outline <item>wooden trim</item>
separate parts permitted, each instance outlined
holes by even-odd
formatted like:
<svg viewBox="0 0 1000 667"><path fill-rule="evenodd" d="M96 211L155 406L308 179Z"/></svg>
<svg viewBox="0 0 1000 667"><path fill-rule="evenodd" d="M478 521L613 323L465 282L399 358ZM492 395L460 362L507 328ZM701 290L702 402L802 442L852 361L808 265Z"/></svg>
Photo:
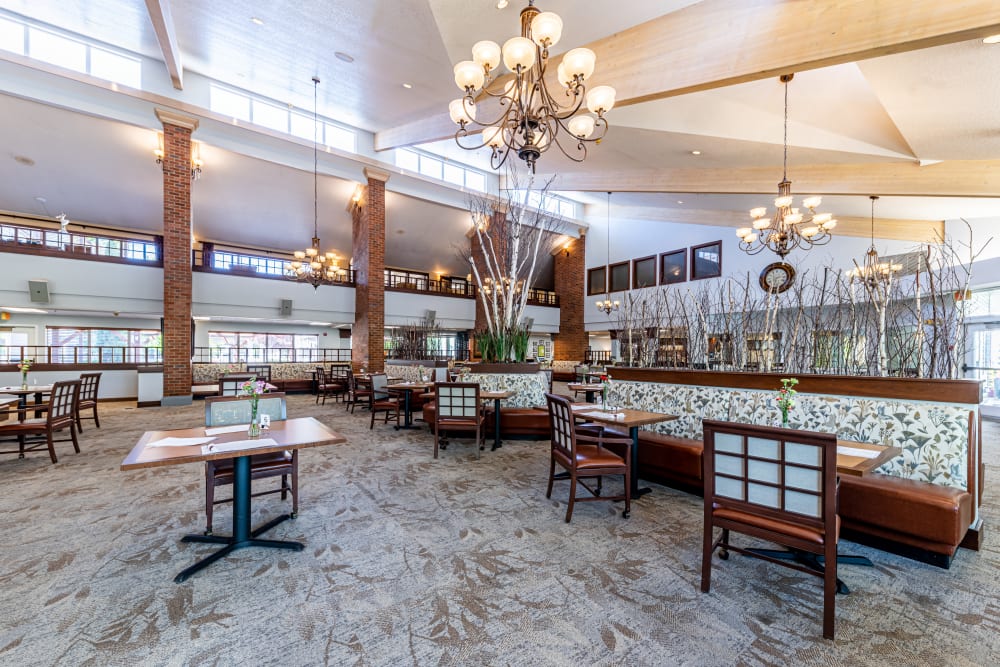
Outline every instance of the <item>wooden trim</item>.
<svg viewBox="0 0 1000 667"><path fill-rule="evenodd" d="M981 517L971 526L962 540L959 545L960 547L976 551L980 551L984 542L984 523Z"/></svg>
<svg viewBox="0 0 1000 667"><path fill-rule="evenodd" d="M796 389L802 393L840 395L958 403L972 406L980 404L980 380L922 379L912 378L826 375L796 374L799 384ZM741 372L610 367L609 372L615 380L621 380L744 389L775 390L780 386L780 379L789 374Z"/></svg>
<svg viewBox="0 0 1000 667"><path fill-rule="evenodd" d="M690 281L720 277L722 274L722 239L716 241L699 244L690 248L689 267ZM704 275L695 275L695 256L698 251L712 246L717 246L719 259L718 264L718 272Z"/></svg>
<svg viewBox="0 0 1000 667"><path fill-rule="evenodd" d="M688 277L688 255L686 248L672 250L658 254L658 268L659 285L665 285L682 283L687 281ZM680 278L666 280L663 264L664 258L673 255L679 255L682 260L683 265Z"/></svg>
<svg viewBox="0 0 1000 667"><path fill-rule="evenodd" d="M0 252L59 258L120 264L142 267L163 268L162 248L156 261L150 261L133 260L128 258L75 251L57 250L39 245L0 241ZM141 242L150 243L156 243L142 238ZM71 235L77 232L70 232Z"/></svg>
<svg viewBox="0 0 1000 667"><path fill-rule="evenodd" d="M119 371L138 370L148 368L147 366L137 363L67 363L63 364L55 363L34 363L31 367L31 372L40 371ZM0 364L0 372L17 372L17 368L16 364ZM162 372L162 366L159 366L160 371Z"/></svg>
<svg viewBox="0 0 1000 667"><path fill-rule="evenodd" d="M536 363L481 363L469 364L470 372L475 373L523 374L530 374L540 372L540 365Z"/></svg>
<svg viewBox="0 0 1000 667"><path fill-rule="evenodd" d="M608 293L608 266L601 266L587 269L587 296L603 295ZM591 291L591 276L598 271L604 271L604 289L597 291Z"/></svg>
<svg viewBox="0 0 1000 667"><path fill-rule="evenodd" d="M609 293L616 292L623 292L628 291L631 283L631 270L630 261L624 261L615 263L608 266L607 281ZM624 287L616 287L613 282L613 273L615 269L624 265L628 271Z"/></svg>
<svg viewBox="0 0 1000 667"><path fill-rule="evenodd" d="M640 289L644 287L653 287L658 285L658 277L657 255L655 254L646 257L636 258L631 260L631 275L632 289ZM638 276L637 265L641 262L646 262L652 260L653 272L653 278L651 283L647 285L642 285L638 284Z"/></svg>

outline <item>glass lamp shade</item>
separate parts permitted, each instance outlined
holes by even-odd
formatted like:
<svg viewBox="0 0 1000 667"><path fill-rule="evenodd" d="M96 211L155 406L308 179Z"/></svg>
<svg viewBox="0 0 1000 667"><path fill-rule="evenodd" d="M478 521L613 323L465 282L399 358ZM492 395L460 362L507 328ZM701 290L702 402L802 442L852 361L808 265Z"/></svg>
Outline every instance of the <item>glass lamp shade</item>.
<svg viewBox="0 0 1000 667"><path fill-rule="evenodd" d="M744 242L751 244L756 241L758 237L758 233L752 233L743 237Z"/></svg>
<svg viewBox="0 0 1000 667"><path fill-rule="evenodd" d="M532 67L535 63L536 59L536 48L534 43L529 39L522 37L514 37L505 42L502 49L502 55L505 66L512 71L517 71L518 67L525 69Z"/></svg>
<svg viewBox="0 0 1000 667"><path fill-rule="evenodd" d="M292 269L297 271L302 267L302 263L299 261L294 261L290 263L290 265Z"/></svg>
<svg viewBox="0 0 1000 667"><path fill-rule="evenodd" d="M803 215L797 212L792 213L784 216L783 221L787 224L792 225L800 223L803 219Z"/></svg>
<svg viewBox="0 0 1000 667"><path fill-rule="evenodd" d="M293 256L294 256L296 260L300 260L304 259L306 255L304 251L298 250L300 251L295 251Z"/></svg>
<svg viewBox="0 0 1000 667"><path fill-rule="evenodd" d="M822 196L812 196L804 199L803 204L808 209L812 210L818 207L822 202Z"/></svg>
<svg viewBox="0 0 1000 667"><path fill-rule="evenodd" d="M828 213L823 213L821 214L817 214L814 216L812 221L816 224L823 225L832 219L832 214ZM808 206L808 203L805 204Z"/></svg>
<svg viewBox="0 0 1000 667"><path fill-rule="evenodd" d="M599 116L609 111L613 108L615 102L616 92L614 88L609 86L597 86L589 91L587 95L586 101L588 109Z"/></svg>
<svg viewBox="0 0 1000 667"><path fill-rule="evenodd" d="M750 214L752 218L756 219L763 218L766 214L766 208L762 207L751 209Z"/></svg>
<svg viewBox="0 0 1000 667"><path fill-rule="evenodd" d="M775 199L774 203L777 208L783 208L791 206L793 202L793 197L789 195L781 196Z"/></svg>
<svg viewBox="0 0 1000 667"><path fill-rule="evenodd" d="M496 69L500 63L502 54L500 46L495 42L488 40L483 40L475 44L472 48L472 56L474 62L486 71Z"/></svg>
<svg viewBox="0 0 1000 667"><path fill-rule="evenodd" d="M318 254L318 250L315 248L308 248L305 252L305 254L312 258L313 257L314 257Z"/></svg>
<svg viewBox="0 0 1000 667"><path fill-rule="evenodd" d="M320 262L316 261L312 261L309 266L314 270L319 270L322 266Z"/></svg>
<svg viewBox="0 0 1000 667"><path fill-rule="evenodd" d="M483 130L482 135L484 144L493 148L498 148L503 145L503 127L492 126Z"/></svg>
<svg viewBox="0 0 1000 667"><path fill-rule="evenodd" d="M771 220L766 218L761 218L753 221L753 228L757 230L762 230L767 228L771 225Z"/></svg>
<svg viewBox="0 0 1000 667"><path fill-rule="evenodd" d="M595 121L593 117L588 115L579 115L574 117L569 121L568 126L570 133L579 138L587 138L592 134L595 128Z"/></svg>
<svg viewBox="0 0 1000 667"><path fill-rule="evenodd" d="M801 235L805 238L809 239L819 233L819 227L814 225L810 225L805 227L801 229Z"/></svg>
<svg viewBox="0 0 1000 667"><path fill-rule="evenodd" d="M826 231L831 230L836 227L838 221L835 219L831 219L821 224L821 228Z"/></svg>
<svg viewBox="0 0 1000 667"><path fill-rule="evenodd" d="M483 69L473 61L462 61L454 66L454 72L455 82L460 90L467 91L468 89L477 90L482 87L485 80L485 75Z"/></svg>
<svg viewBox="0 0 1000 667"><path fill-rule="evenodd" d="M327 260L331 261L331 262L336 258L336 254L332 252L327 252L326 255Z"/></svg>
<svg viewBox="0 0 1000 667"><path fill-rule="evenodd" d="M560 39L563 27L562 19L556 14L552 12L541 12L535 16L531 22L531 32L533 41L538 45L544 48L554 46Z"/></svg>
<svg viewBox="0 0 1000 667"><path fill-rule="evenodd" d="M459 98L449 102L449 113L452 121L457 124L470 123L475 120L476 113L476 109L475 105L471 103L467 104L465 98Z"/></svg>
<svg viewBox="0 0 1000 667"><path fill-rule="evenodd" d="M748 235L752 234L752 229L749 227L741 227L736 230L736 234L740 239L744 239Z"/></svg>
<svg viewBox="0 0 1000 667"><path fill-rule="evenodd" d="M562 60L561 64L565 69L566 74L571 78L578 75L585 79L589 78L593 73L596 61L596 55L592 50L580 47L572 49L565 54Z"/></svg>

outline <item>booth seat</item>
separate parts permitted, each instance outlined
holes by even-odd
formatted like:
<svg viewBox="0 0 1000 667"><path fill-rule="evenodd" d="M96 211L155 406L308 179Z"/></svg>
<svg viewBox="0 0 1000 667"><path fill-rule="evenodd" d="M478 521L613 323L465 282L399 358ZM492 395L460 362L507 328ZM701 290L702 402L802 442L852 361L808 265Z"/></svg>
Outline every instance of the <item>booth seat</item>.
<svg viewBox="0 0 1000 667"><path fill-rule="evenodd" d="M977 410L968 404L798 393L796 406L790 413L790 427L837 434L840 439L901 447L902 454L863 478L842 476L840 489L840 515L845 535L947 568L977 515L973 492L977 481L969 479L969 456L978 453ZM702 418L765 425L780 423L780 412L775 402L775 391L625 380L611 382L610 402L624 407L679 415L678 419L646 427L640 432L638 462L641 475L700 493L702 486Z"/></svg>
<svg viewBox="0 0 1000 667"><path fill-rule="evenodd" d="M501 400L501 413L500 424L502 437L547 437L549 433L549 424L547 410L539 407L545 405L545 394L548 390L548 375L543 372L531 373L468 373L460 381L479 383L482 391L515 391L511 398ZM423 406L423 420L433 424L436 407L431 400ZM493 433L493 401L489 401L485 404L490 411L486 419L486 433Z"/></svg>
<svg viewBox="0 0 1000 667"><path fill-rule="evenodd" d="M554 360L552 363L552 373L554 381L567 382L576 382L577 380L575 368L583 363L582 361Z"/></svg>
<svg viewBox="0 0 1000 667"><path fill-rule="evenodd" d="M269 363L271 370L271 378L270 383L276 387L276 391L288 393L295 392L305 392L313 390L313 373L316 367L321 365L329 369L330 363L310 362L283 362L281 363ZM194 363L192 367L193 379L193 386L217 384L219 377L226 374L239 373L245 373L248 366L244 363Z"/></svg>

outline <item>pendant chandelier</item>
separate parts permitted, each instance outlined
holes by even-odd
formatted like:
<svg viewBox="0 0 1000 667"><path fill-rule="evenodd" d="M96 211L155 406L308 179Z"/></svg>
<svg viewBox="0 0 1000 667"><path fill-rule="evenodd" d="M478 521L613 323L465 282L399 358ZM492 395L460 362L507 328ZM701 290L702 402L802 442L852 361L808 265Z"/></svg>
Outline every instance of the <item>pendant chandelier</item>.
<svg viewBox="0 0 1000 667"><path fill-rule="evenodd" d="M903 265L881 261L875 246L874 225L874 206L879 197L871 194L871 245L865 256L863 264L859 266L855 260L855 268L848 272L847 276L850 281L864 285L871 290L887 287L895 274L901 271Z"/></svg>
<svg viewBox="0 0 1000 667"><path fill-rule="evenodd" d="M789 74L779 77L784 86L784 142L783 177L778 186L778 197L773 201L776 209L772 217L768 219L766 206L751 209L752 227L741 227L735 232L740 239L740 249L751 255L757 254L765 249L769 249L783 259L795 248L808 249L828 243L832 237L830 232L838 222L828 213L818 213L814 210L821 204L821 196L806 197L801 204L808 210L808 214L801 213L799 208L792 206L794 199L791 192L791 182L787 179L788 134L788 84L795 75Z"/></svg>
<svg viewBox="0 0 1000 667"><path fill-rule="evenodd" d="M312 80L314 84L314 140L313 144L314 162L314 230L311 247L294 252L295 261L290 262L290 276L297 281L311 284L315 290L318 286L332 284L345 273L344 269L340 268L338 256L333 252L321 253L318 232L318 113L317 91L320 79L314 76Z"/></svg>
<svg viewBox="0 0 1000 667"><path fill-rule="evenodd" d="M606 289L605 298L596 302L598 310L610 316L612 312L619 310L620 304L619 300L610 301L610 204L611 192L607 192L607 260Z"/></svg>
<svg viewBox="0 0 1000 667"><path fill-rule="evenodd" d="M539 156L554 146L571 160L581 162L587 157L587 143L599 143L609 129L604 115L614 107L616 92L614 88L604 85L587 90L586 82L593 73L597 57L591 49L575 48L565 54L557 68L557 84L545 81L550 49L560 40L563 25L561 18L553 12L540 12L531 1L520 13L521 35L507 40L502 47L491 41L478 41L472 48L472 60L459 62L454 68L455 82L465 96L449 103L450 118L460 126L454 137L458 145L465 150L477 150L486 146L491 147L491 166L498 170L512 152L522 159L533 173ZM481 90L489 97L498 98L501 111L498 117L486 121L477 120L476 93ZM513 75L500 92L488 90L498 74L501 61ZM470 126L483 129L467 144L461 140L470 137ZM580 112L584 104L593 115Z"/></svg>

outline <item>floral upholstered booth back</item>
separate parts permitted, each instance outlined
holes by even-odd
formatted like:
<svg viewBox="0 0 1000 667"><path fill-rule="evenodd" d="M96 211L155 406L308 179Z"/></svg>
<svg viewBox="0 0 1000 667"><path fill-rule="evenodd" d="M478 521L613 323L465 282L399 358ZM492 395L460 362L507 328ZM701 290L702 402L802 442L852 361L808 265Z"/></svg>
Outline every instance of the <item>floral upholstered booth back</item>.
<svg viewBox="0 0 1000 667"><path fill-rule="evenodd" d="M494 373L470 373L460 380L466 382L474 382L480 384L482 391L515 391L514 395L510 398L501 400L501 407L519 407L523 408L541 406L546 404L545 394L548 390L548 380L546 374L542 372L536 373L512 373L508 374Z"/></svg>

